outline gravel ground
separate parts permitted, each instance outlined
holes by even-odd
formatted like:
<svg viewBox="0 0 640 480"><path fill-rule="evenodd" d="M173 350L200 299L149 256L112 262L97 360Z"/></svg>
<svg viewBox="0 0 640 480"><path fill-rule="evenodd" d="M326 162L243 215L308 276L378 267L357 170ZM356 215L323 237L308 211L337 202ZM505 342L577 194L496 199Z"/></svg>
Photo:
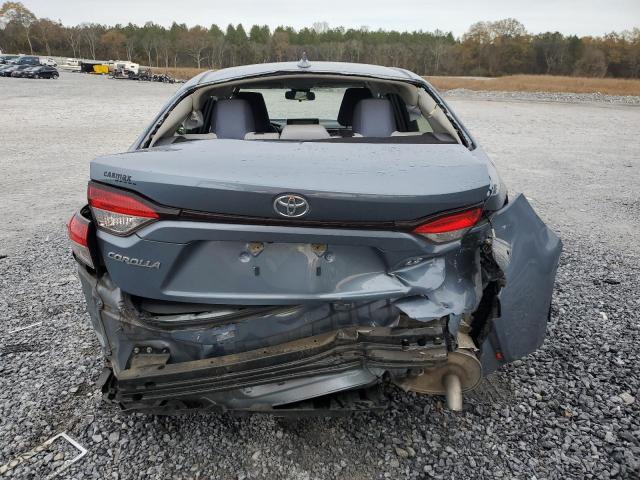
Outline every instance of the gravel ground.
<svg viewBox="0 0 640 480"><path fill-rule="evenodd" d="M3 188L0 193L3 227L0 236L0 276L0 465L18 458L58 432L66 431L90 451L60 478L170 478L263 479L480 478L640 478L640 315L640 221L639 208L640 108L600 103L561 103L513 102L502 97L454 96L450 102L493 157L512 190L527 192L540 215L561 234L565 247L558 275L548 340L540 351L488 378L478 391L465 398L465 412L456 414L443 410L441 400L390 390L391 406L383 414L346 418L285 421L266 416L242 417L206 414L171 417L124 415L111 406L102 404L95 384L102 365L98 345L90 328L65 238L64 221L82 200L90 158L96 154L125 149L175 87L67 74L57 82L0 78ZM7 478L43 478L74 453L61 442L9 471Z"/></svg>

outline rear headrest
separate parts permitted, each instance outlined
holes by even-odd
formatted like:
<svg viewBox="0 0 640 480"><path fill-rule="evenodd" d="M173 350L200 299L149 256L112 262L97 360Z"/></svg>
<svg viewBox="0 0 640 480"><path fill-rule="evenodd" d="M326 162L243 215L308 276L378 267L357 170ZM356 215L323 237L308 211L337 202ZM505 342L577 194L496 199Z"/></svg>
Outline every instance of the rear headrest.
<svg viewBox="0 0 640 480"><path fill-rule="evenodd" d="M391 103L388 99L363 99L355 107L353 115L353 132L358 133L365 137L389 137L396 129L396 124Z"/></svg>
<svg viewBox="0 0 640 480"><path fill-rule="evenodd" d="M274 130L270 122L269 115L263 95L258 92L241 91L236 94L236 98L243 99L249 102L253 114L255 125L255 131L258 133L273 132Z"/></svg>
<svg viewBox="0 0 640 480"><path fill-rule="evenodd" d="M342 100L337 119L340 124L344 126L348 126L352 125L353 114L356 104L361 100L369 98L372 98L372 92L367 88L363 87L361 88L351 87L346 89Z"/></svg>
<svg viewBox="0 0 640 480"><path fill-rule="evenodd" d="M212 131L216 134L218 138L237 139L243 139L248 132L256 131L251 107L248 101L243 99L234 98L220 100L215 104L212 116Z"/></svg>

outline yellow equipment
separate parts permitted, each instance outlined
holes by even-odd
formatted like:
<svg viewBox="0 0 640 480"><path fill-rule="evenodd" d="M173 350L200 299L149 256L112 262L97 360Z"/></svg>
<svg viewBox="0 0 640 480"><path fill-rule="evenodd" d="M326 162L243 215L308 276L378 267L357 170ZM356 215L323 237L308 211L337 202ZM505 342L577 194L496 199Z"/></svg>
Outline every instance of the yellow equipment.
<svg viewBox="0 0 640 480"><path fill-rule="evenodd" d="M93 65L93 72L91 73L98 74L108 74L109 72L109 66L105 64L95 64L97 65Z"/></svg>

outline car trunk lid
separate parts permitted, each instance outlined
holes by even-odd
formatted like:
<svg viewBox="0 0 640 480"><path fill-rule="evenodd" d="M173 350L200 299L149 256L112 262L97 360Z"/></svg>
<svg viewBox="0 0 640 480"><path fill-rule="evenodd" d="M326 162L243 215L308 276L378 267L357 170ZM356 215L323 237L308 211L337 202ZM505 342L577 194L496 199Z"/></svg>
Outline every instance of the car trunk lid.
<svg viewBox="0 0 640 480"><path fill-rule="evenodd" d="M295 193L308 201L309 210L300 221L333 222L387 222L410 221L445 211L483 202L489 193L490 178L486 164L461 145L365 144L338 144L314 142L270 142L215 139L204 141L190 141L171 145L100 157L91 163L92 180L135 191L160 204L189 211L269 219L287 219L273 207L275 200L281 195Z"/></svg>

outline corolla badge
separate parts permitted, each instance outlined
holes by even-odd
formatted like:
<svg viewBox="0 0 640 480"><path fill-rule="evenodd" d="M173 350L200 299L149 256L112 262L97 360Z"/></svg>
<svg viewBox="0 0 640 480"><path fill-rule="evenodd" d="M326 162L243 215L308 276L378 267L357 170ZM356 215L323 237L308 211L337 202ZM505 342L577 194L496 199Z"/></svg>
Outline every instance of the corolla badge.
<svg viewBox="0 0 640 480"><path fill-rule="evenodd" d="M277 197L273 204L275 212L282 216L293 218L303 216L309 212L310 207L306 199L300 195L296 194L285 194Z"/></svg>
<svg viewBox="0 0 640 480"><path fill-rule="evenodd" d="M118 253L112 252L108 252L107 256L111 259L129 265L147 268L155 269L159 269L161 264L159 261L155 261L132 257L129 257Z"/></svg>

